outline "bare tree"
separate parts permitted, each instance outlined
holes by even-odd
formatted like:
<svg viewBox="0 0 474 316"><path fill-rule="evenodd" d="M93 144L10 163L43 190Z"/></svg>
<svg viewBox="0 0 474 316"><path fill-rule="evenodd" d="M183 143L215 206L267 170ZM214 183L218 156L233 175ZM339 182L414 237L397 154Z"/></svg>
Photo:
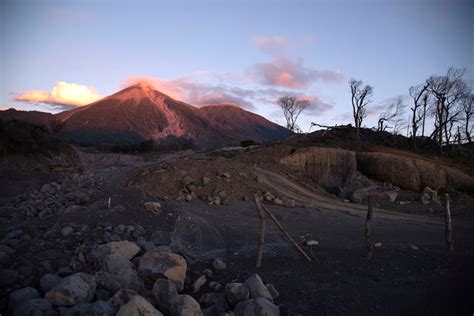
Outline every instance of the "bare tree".
<svg viewBox="0 0 474 316"><path fill-rule="evenodd" d="M371 101L370 98L373 92L373 88L369 85L363 86L363 82L360 80L351 79L349 82L351 90L351 99L352 103L353 115L356 131L356 135L358 142L360 139L360 128L362 124L363 120L366 116L366 110L367 104Z"/></svg>
<svg viewBox="0 0 474 316"><path fill-rule="evenodd" d="M428 108L429 100L429 93L425 93L423 96L423 101L422 99L423 105L423 111L422 128L422 136L424 136L425 128L426 117Z"/></svg>
<svg viewBox="0 0 474 316"><path fill-rule="evenodd" d="M297 124L296 126L296 122L299 116L311 103L309 100L303 99L299 99L295 96L286 95L279 98L277 103L281 108L283 112L285 118L287 122L287 129L292 132L297 132L302 131Z"/></svg>
<svg viewBox="0 0 474 316"><path fill-rule="evenodd" d="M384 131L393 128L395 133L399 133L400 129L404 124L404 120L402 117L405 113L405 109L406 105L404 105L401 96L394 101L388 105L387 110L383 112L379 115L378 124L378 131ZM392 123L392 126L387 125Z"/></svg>
<svg viewBox="0 0 474 316"><path fill-rule="evenodd" d="M466 98L470 91L469 87L463 79L465 71L464 69L458 69L450 67L446 75L439 76L435 74L426 80L429 85L428 91L436 98L434 113L435 115L435 129L432 135L436 137L438 145L438 150L442 151L443 139L448 147L450 142L452 127L459 119L462 111L460 103L464 98Z"/></svg>
<svg viewBox="0 0 474 316"><path fill-rule="evenodd" d="M474 93L471 92L471 93L464 98L462 102L464 119L464 126L465 132L464 130L465 136L466 138L469 143L472 143L471 133L473 128L471 127L470 126L470 121L472 117L474 114Z"/></svg>
<svg viewBox="0 0 474 316"><path fill-rule="evenodd" d="M410 108L412 112L411 121L412 134L413 144L413 148L416 152L417 147L416 142L417 133L421 122L424 122L426 113L426 103L427 102L423 103L425 94L427 96L427 90L430 84L426 84L422 85L413 86L409 88L409 93L413 100L413 107Z"/></svg>

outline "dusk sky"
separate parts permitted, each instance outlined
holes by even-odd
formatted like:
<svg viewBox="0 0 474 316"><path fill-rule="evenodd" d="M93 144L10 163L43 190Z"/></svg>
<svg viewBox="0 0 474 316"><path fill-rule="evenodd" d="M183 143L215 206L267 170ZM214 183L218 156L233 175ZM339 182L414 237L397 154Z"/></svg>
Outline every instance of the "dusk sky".
<svg viewBox="0 0 474 316"><path fill-rule="evenodd" d="M309 130L310 121L322 124L351 123L351 114L349 79L356 78L374 86L374 97L365 126L375 126L379 111L394 97L407 95L409 86L423 82L429 75L445 73L449 66L467 69L466 78L472 85L474 81L474 0L420 1L141 1L46 1L0 0L0 107L56 112L86 104L116 92L131 83L145 79L170 96L197 106L212 103L234 103L280 124L285 123L275 102L279 96L288 93L304 96L312 99L312 106L298 122L304 132Z"/></svg>

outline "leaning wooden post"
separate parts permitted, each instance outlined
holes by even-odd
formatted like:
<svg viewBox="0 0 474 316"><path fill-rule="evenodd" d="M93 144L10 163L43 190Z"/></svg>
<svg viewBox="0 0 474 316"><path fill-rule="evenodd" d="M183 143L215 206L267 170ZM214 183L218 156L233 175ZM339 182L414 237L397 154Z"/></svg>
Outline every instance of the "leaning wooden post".
<svg viewBox="0 0 474 316"><path fill-rule="evenodd" d="M449 194L445 194L446 203L445 210L445 236L447 248L450 252L454 251L454 249L452 237L452 225L451 216L450 205Z"/></svg>
<svg viewBox="0 0 474 316"><path fill-rule="evenodd" d="M371 233L372 235L371 225L373 209L371 196L369 194L368 199L368 209L366 218L365 229L366 244L368 252L368 257L371 258L373 253L373 247L372 238Z"/></svg>
<svg viewBox="0 0 474 316"><path fill-rule="evenodd" d="M266 219L265 212L262 207L260 203L260 198L256 193L254 196L254 200L260 219L260 224L259 241L257 257L256 262L256 267L261 267L262 257L263 259L264 243L266 227Z"/></svg>
<svg viewBox="0 0 474 316"><path fill-rule="evenodd" d="M312 260L308 255L295 241L288 233L282 225L278 220L264 205L259 203L263 209L270 217L284 235L287 239L287 240L291 242L295 247L308 261L312 261Z"/></svg>

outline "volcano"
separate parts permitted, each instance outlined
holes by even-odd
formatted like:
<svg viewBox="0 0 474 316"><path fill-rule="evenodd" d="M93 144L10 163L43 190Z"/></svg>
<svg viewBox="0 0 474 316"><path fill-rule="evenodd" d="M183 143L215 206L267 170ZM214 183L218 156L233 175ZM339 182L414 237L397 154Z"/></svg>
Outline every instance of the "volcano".
<svg viewBox="0 0 474 316"><path fill-rule="evenodd" d="M61 127L58 133L61 137L74 142L85 144L116 144L135 143L145 140L152 139L159 142L163 141L184 140L192 142L197 148L212 148L237 145L243 140L251 139L258 142L276 140L284 138L288 135L288 130L258 115L242 109L236 106L225 104L215 104L199 108L172 98L156 90L149 83L143 82L126 88L116 93L88 105L59 113L54 116L55 120L60 123Z"/></svg>

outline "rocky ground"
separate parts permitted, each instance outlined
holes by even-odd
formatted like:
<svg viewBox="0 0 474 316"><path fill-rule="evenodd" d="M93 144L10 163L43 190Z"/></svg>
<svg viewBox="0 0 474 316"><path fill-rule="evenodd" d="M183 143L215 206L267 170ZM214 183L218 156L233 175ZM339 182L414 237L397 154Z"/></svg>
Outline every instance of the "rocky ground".
<svg viewBox="0 0 474 316"><path fill-rule="evenodd" d="M364 230L366 206L343 201L303 183L285 170L269 169L265 163L248 164L247 158L235 160L189 154L171 154L154 157L141 157L88 153L81 156L82 172L51 174L28 173L24 174L2 173L1 186L8 185L8 195L2 195L0 238L0 311L7 315L139 315L255 315L374 314L391 313L402 314L471 314L474 310L472 295L474 291L474 242L472 217L454 217L454 254L445 251L443 219L436 212L419 212L420 197L397 199L411 203L392 203L397 209L376 208L374 216L374 256L368 260L365 249ZM262 268L255 268L259 221L251 197L258 192L262 193L266 204L313 259L309 263L284 239L276 227L269 222ZM437 210L440 204L430 200L426 206Z"/></svg>

